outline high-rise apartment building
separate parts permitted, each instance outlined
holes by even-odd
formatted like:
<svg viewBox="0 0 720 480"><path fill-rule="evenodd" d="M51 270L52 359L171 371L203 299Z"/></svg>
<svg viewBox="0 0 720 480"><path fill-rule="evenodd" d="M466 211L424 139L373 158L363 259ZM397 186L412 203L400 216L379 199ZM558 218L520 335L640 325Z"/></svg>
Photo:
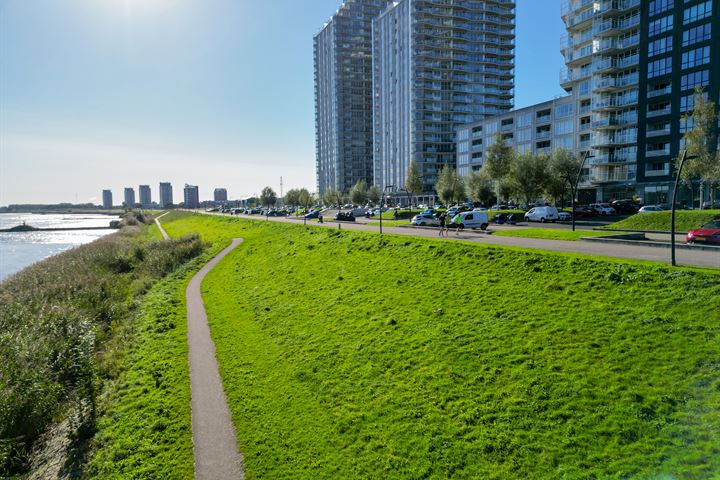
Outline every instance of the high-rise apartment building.
<svg viewBox="0 0 720 480"><path fill-rule="evenodd" d="M124 188L124 206L127 208L134 208L136 202L135 201L135 192L133 188L131 187L128 187Z"/></svg>
<svg viewBox="0 0 720 480"><path fill-rule="evenodd" d="M579 121L592 121L592 146L590 162L590 180L597 200L624 198L637 194L647 203L666 203L671 193L675 158L681 149L682 135L689 126L682 116L692 110L692 94L695 87L704 88L708 96L717 103L720 80L720 62L711 62L712 58L720 58L720 0L574 0L563 3L562 17L568 31L560 43L567 67L561 74L561 86L578 97L578 107L583 113Z"/></svg>
<svg viewBox="0 0 720 480"><path fill-rule="evenodd" d="M103 207L105 209L112 209L113 207L112 191L107 189L102 191Z"/></svg>
<svg viewBox="0 0 720 480"><path fill-rule="evenodd" d="M150 208L152 203L151 196L151 190L149 185L139 185L139 202L143 208Z"/></svg>
<svg viewBox="0 0 720 480"><path fill-rule="evenodd" d="M372 184L373 175L372 90L372 19L390 4L392 0L345 0L337 11L314 38L315 98L316 130L316 162L317 190L321 196L329 187L346 192L360 179Z"/></svg>
<svg viewBox="0 0 720 480"><path fill-rule="evenodd" d="M399 0L373 21L374 183L381 188L392 185L397 189L404 187L410 162L415 160L420 168L426 191L432 190L438 173L444 166L456 164L455 127L509 111L513 106L514 70L515 0Z"/></svg>
<svg viewBox="0 0 720 480"><path fill-rule="evenodd" d="M185 208L194 209L199 208L200 204L199 199L199 190L198 186L188 185L190 184L185 184L184 191L184 204Z"/></svg>
<svg viewBox="0 0 720 480"><path fill-rule="evenodd" d="M173 205L173 196L172 187L171 183L167 182L160 182L159 187L159 200L160 208L166 208Z"/></svg>
<svg viewBox="0 0 720 480"><path fill-rule="evenodd" d="M227 191L227 189L223 188L216 188L213 193L214 197L214 202L217 203L222 203L227 202L228 198Z"/></svg>

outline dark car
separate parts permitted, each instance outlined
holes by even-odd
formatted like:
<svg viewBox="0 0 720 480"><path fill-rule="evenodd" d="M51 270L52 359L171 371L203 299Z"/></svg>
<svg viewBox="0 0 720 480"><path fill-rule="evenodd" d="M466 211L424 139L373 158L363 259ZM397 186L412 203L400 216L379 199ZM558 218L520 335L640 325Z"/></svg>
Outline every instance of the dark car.
<svg viewBox="0 0 720 480"><path fill-rule="evenodd" d="M703 225L700 228L689 231L686 237L686 243L696 243L720 245L720 217L719 217Z"/></svg>
<svg viewBox="0 0 720 480"><path fill-rule="evenodd" d="M320 214L320 210L316 210L305 214L303 218L310 219L318 218Z"/></svg>
<svg viewBox="0 0 720 480"><path fill-rule="evenodd" d="M356 220L355 219L354 215L350 212L339 212L334 215L334 220L339 221L346 221L353 222Z"/></svg>
<svg viewBox="0 0 720 480"><path fill-rule="evenodd" d="M599 212L587 206L579 205L581 206L575 206L573 213L576 218L583 217L597 217Z"/></svg>
<svg viewBox="0 0 720 480"><path fill-rule="evenodd" d="M616 200L610 203L610 204L615 210L618 214L632 214L637 213L640 207L637 203L632 200L628 199L621 200Z"/></svg>

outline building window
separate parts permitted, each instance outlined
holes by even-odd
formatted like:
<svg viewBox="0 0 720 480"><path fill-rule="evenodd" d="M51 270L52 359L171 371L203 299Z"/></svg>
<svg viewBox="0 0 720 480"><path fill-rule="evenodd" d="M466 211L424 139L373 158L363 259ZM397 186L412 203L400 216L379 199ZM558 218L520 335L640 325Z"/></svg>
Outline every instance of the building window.
<svg viewBox="0 0 720 480"><path fill-rule="evenodd" d="M483 139L481 138L476 139L472 140L472 146L474 147L478 146L482 146L483 142Z"/></svg>
<svg viewBox="0 0 720 480"><path fill-rule="evenodd" d="M648 63L648 78L651 78L670 73L672 72L672 58L668 57Z"/></svg>
<svg viewBox="0 0 720 480"><path fill-rule="evenodd" d="M590 94L590 80L586 80L579 83L579 92L581 96L586 96Z"/></svg>
<svg viewBox="0 0 720 480"><path fill-rule="evenodd" d="M710 47L706 46L689 51L682 54L681 68L685 69L709 63L710 59Z"/></svg>
<svg viewBox="0 0 720 480"><path fill-rule="evenodd" d="M688 8L684 10L683 15L683 23L686 24L706 18L710 16L712 12L712 0L709 0L704 2Z"/></svg>
<svg viewBox="0 0 720 480"><path fill-rule="evenodd" d="M657 55L668 52L672 50L672 36L668 36L648 43L648 56L652 56Z"/></svg>
<svg viewBox="0 0 720 480"><path fill-rule="evenodd" d="M469 145L467 141L462 141L464 142L460 142L458 148L458 152L461 153L468 152L469 150Z"/></svg>
<svg viewBox="0 0 720 480"><path fill-rule="evenodd" d="M468 140L469 138L469 130L465 129L463 129L458 131L458 139L459 141Z"/></svg>
<svg viewBox="0 0 720 480"><path fill-rule="evenodd" d="M469 162L469 155L467 154L462 154L458 155L458 164L461 165L467 165Z"/></svg>
<svg viewBox="0 0 720 480"><path fill-rule="evenodd" d="M674 7L674 0L652 0L649 4L649 15L652 16L659 14L668 10Z"/></svg>
<svg viewBox="0 0 720 480"><path fill-rule="evenodd" d="M683 39L682 46L687 46L704 41L711 39L711 23L700 25L683 32Z"/></svg>
<svg viewBox="0 0 720 480"><path fill-rule="evenodd" d="M657 35L663 33L667 31L672 30L673 26L673 18L672 14L654 21L650 22L648 28L648 35L651 36Z"/></svg>
<svg viewBox="0 0 720 480"><path fill-rule="evenodd" d="M473 160L482 159L483 153L484 152L475 152L473 153L472 154L472 158Z"/></svg>
<svg viewBox="0 0 720 480"><path fill-rule="evenodd" d="M573 132L573 119L559 121L555 123L555 134L560 135L569 133Z"/></svg>
<svg viewBox="0 0 720 480"><path fill-rule="evenodd" d="M681 97L680 104L680 112L685 112L690 111L694 109L695 94L692 94ZM708 97L707 92L703 92L701 95L707 100Z"/></svg>
<svg viewBox="0 0 720 480"><path fill-rule="evenodd" d="M528 128L526 128L517 131L517 142L524 142L531 141L532 139L532 129Z"/></svg>
<svg viewBox="0 0 720 480"><path fill-rule="evenodd" d="M573 114L573 106L572 102L567 104L563 104L556 106L555 111L555 118L561 118L569 116Z"/></svg>
<svg viewBox="0 0 720 480"><path fill-rule="evenodd" d="M572 150L573 148L573 136L561 136L563 137L558 137L554 139L554 145L556 148L560 148Z"/></svg>
<svg viewBox="0 0 720 480"><path fill-rule="evenodd" d="M689 130L692 130L694 127L694 119L691 117L680 118L680 133L685 133Z"/></svg>
<svg viewBox="0 0 720 480"><path fill-rule="evenodd" d="M704 18L709 17L712 13L712 0L708 0L707 2L699 3L689 8L686 8L683 12L683 24L687 25L689 23L695 22Z"/></svg>
<svg viewBox="0 0 720 480"><path fill-rule="evenodd" d="M498 124L495 120L495 122L491 122L486 125L485 133L488 135L496 133L498 129Z"/></svg>
<svg viewBox="0 0 720 480"><path fill-rule="evenodd" d="M709 81L709 70L704 70L702 71L692 72L681 77L681 90L693 89L697 87L703 87L708 85Z"/></svg>
<svg viewBox="0 0 720 480"><path fill-rule="evenodd" d="M481 126L477 126L472 128L472 132L473 134L482 132L483 131L483 127Z"/></svg>
<svg viewBox="0 0 720 480"><path fill-rule="evenodd" d="M518 127L522 128L523 127L527 127L532 125L532 114L530 113L525 113L518 116Z"/></svg>

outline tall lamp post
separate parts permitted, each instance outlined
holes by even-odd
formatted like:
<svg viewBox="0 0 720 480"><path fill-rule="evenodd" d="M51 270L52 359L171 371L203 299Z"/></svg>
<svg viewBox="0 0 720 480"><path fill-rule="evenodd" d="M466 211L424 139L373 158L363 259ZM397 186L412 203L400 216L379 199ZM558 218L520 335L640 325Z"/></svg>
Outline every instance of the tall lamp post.
<svg viewBox="0 0 720 480"><path fill-rule="evenodd" d="M394 185L386 185L383 190L382 195L381 193L380 218L380 224L379 231L381 235L383 233L382 226L383 210L383 206L385 203L386 194L388 191L392 191L394 189Z"/></svg>
<svg viewBox="0 0 720 480"><path fill-rule="evenodd" d="M679 184L683 167L686 160L694 158L687 155L687 150L683 150L680 157L680 160L676 175L675 184L672 197L671 216L671 265L676 267L676 247L675 236L676 214L676 207Z"/></svg>
<svg viewBox="0 0 720 480"><path fill-rule="evenodd" d="M569 178L568 179L571 189L571 211L572 227L572 231L575 231L576 227L575 204L575 200L577 193L579 184L584 166L589 155L589 151L586 151L583 155L579 169L576 177L573 183L573 179Z"/></svg>

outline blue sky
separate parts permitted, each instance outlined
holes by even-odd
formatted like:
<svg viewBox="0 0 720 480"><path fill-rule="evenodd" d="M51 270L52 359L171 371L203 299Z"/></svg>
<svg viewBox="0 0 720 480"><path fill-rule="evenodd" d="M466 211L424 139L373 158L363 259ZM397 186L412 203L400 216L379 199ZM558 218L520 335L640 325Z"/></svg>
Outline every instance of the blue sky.
<svg viewBox="0 0 720 480"><path fill-rule="evenodd" d="M172 181L177 202L184 183L198 184L202 200L210 198L215 187L227 187L231 198L254 194L267 184L279 191L279 177L283 176L285 189L303 186L314 189L314 130L312 37L337 8L341 0L0 0L0 204L55 202L99 202L102 188L111 188L118 204L123 187L150 183L155 200L159 181ZM547 0L517 0L516 107L522 107L562 94L557 81L562 62L559 52L559 37L563 31L558 2Z"/></svg>

